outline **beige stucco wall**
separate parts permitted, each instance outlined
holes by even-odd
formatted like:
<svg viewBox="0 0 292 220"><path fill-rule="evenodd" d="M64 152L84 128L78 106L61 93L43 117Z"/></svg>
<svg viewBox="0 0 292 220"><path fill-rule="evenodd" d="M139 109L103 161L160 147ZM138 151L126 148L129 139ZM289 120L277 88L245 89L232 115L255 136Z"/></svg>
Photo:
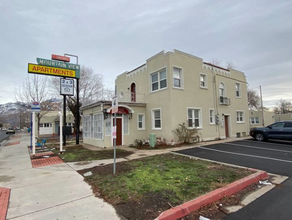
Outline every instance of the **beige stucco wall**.
<svg viewBox="0 0 292 220"><path fill-rule="evenodd" d="M288 120L292 120L292 113L288 113L286 114L275 114L275 120L276 122Z"/></svg>
<svg viewBox="0 0 292 220"><path fill-rule="evenodd" d="M274 112L266 111L264 111L264 126L267 126L271 124L275 123L275 116ZM260 111L254 110L250 110L250 118L253 117L258 117L259 119L259 123L257 124L251 124L250 122L250 127L261 127L263 126L262 121L262 112Z"/></svg>
<svg viewBox="0 0 292 220"><path fill-rule="evenodd" d="M202 109L202 122L203 126L200 130L203 140L221 138L225 138L225 129L222 122L218 125L211 125L209 122L209 109L212 108L219 116L220 120L224 119L224 115L230 115L229 120L230 136L235 137L237 133L248 133L249 127L249 113L247 103L247 91L245 75L241 72L232 69L229 71L223 71L204 64L202 59L179 51L165 53L161 52L152 57L147 60L145 65L133 71L119 75L116 80L117 92L123 91L124 96L118 98L122 101L130 101L130 95L126 95L130 90L131 83L136 83L137 98L137 102L146 102L146 137L151 133L156 133L156 135L165 138L169 141L175 138L172 131L176 128L178 124L187 121L187 107L196 107ZM150 74L162 69L166 67L168 87L160 91L150 92ZM151 110L155 108L160 108L162 116L162 130L152 130ZM172 71L173 67L178 67L182 69L183 73L183 88L179 89L173 88L173 82ZM227 106L218 104L219 98L219 82L224 82L227 92L227 96L231 101L231 105ZM208 85L207 89L200 88L199 82L200 73L207 74ZM236 110L243 110L245 118L244 123L236 123ZM241 87L241 97L236 99L235 92L235 83L240 83ZM213 84L213 77L217 81ZM131 129L134 135L137 133ZM214 97L215 91L217 96Z"/></svg>

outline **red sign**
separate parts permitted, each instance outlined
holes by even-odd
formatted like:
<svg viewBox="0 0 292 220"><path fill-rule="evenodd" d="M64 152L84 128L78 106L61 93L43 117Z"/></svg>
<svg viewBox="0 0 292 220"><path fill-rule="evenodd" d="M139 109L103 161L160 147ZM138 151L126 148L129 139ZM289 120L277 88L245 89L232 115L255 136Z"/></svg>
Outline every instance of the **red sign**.
<svg viewBox="0 0 292 220"><path fill-rule="evenodd" d="M115 113L120 114L129 114L129 110L123 107L118 107L118 111ZM113 114L112 108L110 111L110 114Z"/></svg>
<svg viewBox="0 0 292 220"><path fill-rule="evenodd" d="M70 57L63 56L59 55L52 54L52 55L51 59L56 60L67 62L70 62Z"/></svg>

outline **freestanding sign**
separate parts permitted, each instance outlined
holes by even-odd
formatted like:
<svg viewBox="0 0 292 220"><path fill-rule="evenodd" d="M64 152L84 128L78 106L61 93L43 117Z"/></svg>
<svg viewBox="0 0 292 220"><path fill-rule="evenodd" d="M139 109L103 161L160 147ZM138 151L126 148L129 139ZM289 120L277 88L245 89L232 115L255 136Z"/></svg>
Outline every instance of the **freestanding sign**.
<svg viewBox="0 0 292 220"><path fill-rule="evenodd" d="M61 68L52 67L48 66L45 66L34 64L29 63L28 66L28 72L31 73L43 75L49 75L61 77L78 78L80 77L76 74L76 70L67 69Z"/></svg>
<svg viewBox="0 0 292 220"><path fill-rule="evenodd" d="M40 104L37 102L32 102L31 107L31 111L34 112L39 113L40 111Z"/></svg>
<svg viewBox="0 0 292 220"><path fill-rule="evenodd" d="M70 57L63 56L54 54L53 53L51 57L53 61L54 60L58 60L66 62L70 62Z"/></svg>
<svg viewBox="0 0 292 220"><path fill-rule="evenodd" d="M60 94L63 95L73 96L74 94L74 80L72 79L60 79Z"/></svg>

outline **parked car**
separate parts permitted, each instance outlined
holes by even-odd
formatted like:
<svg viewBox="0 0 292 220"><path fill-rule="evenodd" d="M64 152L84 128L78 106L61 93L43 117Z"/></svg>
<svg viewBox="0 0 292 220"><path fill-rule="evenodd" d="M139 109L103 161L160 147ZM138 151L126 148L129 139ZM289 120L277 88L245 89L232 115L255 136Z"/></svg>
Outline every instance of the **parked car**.
<svg viewBox="0 0 292 220"><path fill-rule="evenodd" d="M13 128L8 128L6 132L6 134L13 133L11 134L15 134L15 129Z"/></svg>
<svg viewBox="0 0 292 220"><path fill-rule="evenodd" d="M250 135L254 138L259 141L265 141L269 139L277 139L288 140L292 140L292 121L281 121L283 122L278 122L270 125L266 127L262 127L252 128L250 130Z"/></svg>

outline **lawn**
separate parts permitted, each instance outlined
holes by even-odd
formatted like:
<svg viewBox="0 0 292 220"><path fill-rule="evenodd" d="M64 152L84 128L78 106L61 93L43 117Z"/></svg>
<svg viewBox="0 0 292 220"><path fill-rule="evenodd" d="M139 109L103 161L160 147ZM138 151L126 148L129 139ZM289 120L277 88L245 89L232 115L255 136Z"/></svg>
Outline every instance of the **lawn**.
<svg viewBox="0 0 292 220"><path fill-rule="evenodd" d="M59 157L63 159L64 162L71 162L86 161L97 160L108 159L112 159L113 157L113 150L105 150L95 151L89 150L80 146L78 147L70 147L64 148L65 150L66 151L62 154L58 154L60 150L54 150L54 153L58 155ZM116 157L118 158L122 158L132 154L132 152L127 151L119 149L117 149L116 152Z"/></svg>
<svg viewBox="0 0 292 220"><path fill-rule="evenodd" d="M163 211L192 199L244 177L252 173L248 170L224 166L212 163L169 154L165 154L126 162L117 163L117 176L112 176L112 165L101 166L79 171L82 174L88 171L92 171L93 175L84 179L91 185L96 195L103 198L115 206L118 213L129 219L154 219Z"/></svg>

